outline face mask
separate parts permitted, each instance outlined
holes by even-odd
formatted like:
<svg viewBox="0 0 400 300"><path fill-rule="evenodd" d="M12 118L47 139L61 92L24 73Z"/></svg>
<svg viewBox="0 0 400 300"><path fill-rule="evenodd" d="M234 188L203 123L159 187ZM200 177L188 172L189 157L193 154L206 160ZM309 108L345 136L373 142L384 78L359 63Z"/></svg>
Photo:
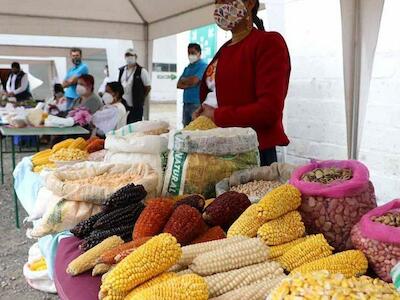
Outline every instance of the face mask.
<svg viewBox="0 0 400 300"><path fill-rule="evenodd" d="M133 65L136 64L136 58L132 56L129 56L124 59L126 59L126 63L129 65Z"/></svg>
<svg viewBox="0 0 400 300"><path fill-rule="evenodd" d="M236 0L231 3L221 4L216 4L214 14L214 18L217 25L223 30L228 31L233 29L246 17L247 13L247 8L242 0Z"/></svg>
<svg viewBox="0 0 400 300"><path fill-rule="evenodd" d="M112 95L110 93L106 92L105 92L102 97L102 99L105 105L108 105L113 103L114 99Z"/></svg>
<svg viewBox="0 0 400 300"><path fill-rule="evenodd" d="M191 64L192 64L198 61L199 59L200 58L196 55L189 55L188 57Z"/></svg>
<svg viewBox="0 0 400 300"><path fill-rule="evenodd" d="M79 96L82 96L86 94L87 92L86 86L85 88L83 85L78 84L76 88L76 91Z"/></svg>
<svg viewBox="0 0 400 300"><path fill-rule="evenodd" d="M81 59L79 58L75 58L73 59L72 60L73 64L78 65L81 63Z"/></svg>
<svg viewBox="0 0 400 300"><path fill-rule="evenodd" d="M55 97L58 99L63 97L65 95L61 92L57 92L59 93L55 93Z"/></svg>

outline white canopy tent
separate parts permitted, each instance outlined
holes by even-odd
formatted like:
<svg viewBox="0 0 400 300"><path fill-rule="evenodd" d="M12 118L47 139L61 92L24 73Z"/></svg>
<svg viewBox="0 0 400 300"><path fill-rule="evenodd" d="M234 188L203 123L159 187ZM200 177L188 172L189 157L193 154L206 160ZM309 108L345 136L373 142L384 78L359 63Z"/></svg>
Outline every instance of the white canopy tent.
<svg viewBox="0 0 400 300"><path fill-rule="evenodd" d="M65 2L50 0L0 0L0 26L2 34L18 34L125 39L133 41L142 63L151 71L152 63L152 41L157 38L163 37L208 24L212 22L213 0L115 0L111 2L106 0L70 0ZM342 9L343 52L349 158L357 158L365 115L367 101L374 56L383 8L384 0L340 0Z"/></svg>

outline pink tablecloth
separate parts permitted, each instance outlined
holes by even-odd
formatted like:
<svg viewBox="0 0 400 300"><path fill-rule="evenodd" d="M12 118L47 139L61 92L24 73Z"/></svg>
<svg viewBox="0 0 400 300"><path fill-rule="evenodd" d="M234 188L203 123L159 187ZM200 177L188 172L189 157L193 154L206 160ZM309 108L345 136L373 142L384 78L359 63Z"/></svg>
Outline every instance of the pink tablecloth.
<svg viewBox="0 0 400 300"><path fill-rule="evenodd" d="M54 282L59 296L61 300L97 300L101 282L101 276L93 277L91 275L91 270L78 276L73 277L67 274L66 271L67 267L70 262L81 254L81 251L77 248L80 242L79 238L72 237L61 240L57 250L55 266Z"/></svg>

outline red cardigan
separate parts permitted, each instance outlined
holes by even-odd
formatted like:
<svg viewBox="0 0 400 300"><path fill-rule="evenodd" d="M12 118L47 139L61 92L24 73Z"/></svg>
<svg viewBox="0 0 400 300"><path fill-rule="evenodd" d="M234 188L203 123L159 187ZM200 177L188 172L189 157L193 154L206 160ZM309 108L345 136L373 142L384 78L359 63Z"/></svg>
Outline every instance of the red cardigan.
<svg viewBox="0 0 400 300"><path fill-rule="evenodd" d="M222 47L213 59L218 59L216 74L216 89L219 108L216 109L214 114L215 122L219 127L251 127L257 132L261 151L276 146L285 146L289 144L289 140L284 131L282 120L283 116L284 103L287 93L291 68L289 53L283 37L278 32L265 32L254 29L243 41L228 47L229 42ZM204 76L200 88L200 100L204 101L209 91Z"/></svg>

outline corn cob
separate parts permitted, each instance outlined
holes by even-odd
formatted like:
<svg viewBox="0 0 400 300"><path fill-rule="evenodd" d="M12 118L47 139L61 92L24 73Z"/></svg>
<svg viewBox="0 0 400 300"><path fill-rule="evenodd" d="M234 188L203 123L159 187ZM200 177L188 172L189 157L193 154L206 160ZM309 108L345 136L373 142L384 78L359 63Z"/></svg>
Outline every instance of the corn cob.
<svg viewBox="0 0 400 300"><path fill-rule="evenodd" d="M234 192L226 192L215 199L205 210L203 217L207 224L214 226L221 226L224 230L228 230L229 228L239 217L251 204L250 200L248 198L245 194Z"/></svg>
<svg viewBox="0 0 400 300"><path fill-rule="evenodd" d="M182 253L180 246L172 235L163 233L153 238L133 252L117 265L105 279L101 287L101 291L104 296L111 294L120 293L128 294L129 291L150 279L166 271L175 264L177 263Z"/></svg>
<svg viewBox="0 0 400 300"><path fill-rule="evenodd" d="M358 278L354 277L347 279L341 274L331 274L327 271L321 271L305 274L298 273L290 276L283 280L271 293L268 300L295 299L305 299L304 295L308 295L306 299L341 299L345 300L350 299L358 300L365 299L376 299L399 300L400 296L395 290L392 284L389 284L378 279L374 279L364 276Z"/></svg>
<svg viewBox="0 0 400 300"><path fill-rule="evenodd" d="M221 227L217 226L216 226L209 229L204 233L191 242L191 244L203 243L206 242L223 239L226 238L225 232L223 231Z"/></svg>
<svg viewBox="0 0 400 300"><path fill-rule="evenodd" d="M124 207L142 201L147 195L146 191L142 185L136 185L132 183L127 185L116 192L109 197L104 204L105 210L110 211L115 210L113 209Z"/></svg>
<svg viewBox="0 0 400 300"><path fill-rule="evenodd" d="M93 153L104 149L105 141L106 140L101 139L97 139L97 140L90 142L92 143L87 143L85 150L89 153Z"/></svg>
<svg viewBox="0 0 400 300"><path fill-rule="evenodd" d="M184 269L186 270L182 270L178 272L177 271L177 275L181 276L183 275L192 274L196 274L190 269Z"/></svg>
<svg viewBox="0 0 400 300"><path fill-rule="evenodd" d="M217 128L217 127L213 121L211 119L204 116L201 116L191 122L190 124L186 126L183 130L191 131L200 130L206 130L213 129Z"/></svg>
<svg viewBox="0 0 400 300"><path fill-rule="evenodd" d="M279 257L286 253L288 251L295 246L306 240L309 237L311 237L311 236L307 236L307 237L303 237L287 243L281 245L275 246L271 246L270 248L269 259L274 259Z"/></svg>
<svg viewBox="0 0 400 300"><path fill-rule="evenodd" d="M122 240L127 241L128 237L130 238L130 234L133 228L133 223L132 225L128 225L116 227L110 229L102 230L96 230L91 233L90 236L86 237L80 245L80 249L84 251L87 251L100 243L104 240L111 236L117 235L121 237Z"/></svg>
<svg viewBox="0 0 400 300"><path fill-rule="evenodd" d="M116 266L116 264L112 265L111 264L110 270L102 275L101 280L102 283L108 275L109 275L113 268L114 269Z"/></svg>
<svg viewBox="0 0 400 300"><path fill-rule="evenodd" d="M178 264L177 264L173 266L168 270L168 272L172 272L176 273L186 269L188 269L184 266L182 266Z"/></svg>
<svg viewBox="0 0 400 300"><path fill-rule="evenodd" d="M342 252L326 257L322 258L300 266L293 270L293 273L308 273L322 270L326 270L332 273L340 273L349 278L353 276L360 276L366 273L368 266L368 262L365 256L362 251L356 250L350 250L348 251Z"/></svg>
<svg viewBox="0 0 400 300"><path fill-rule="evenodd" d="M233 290L264 280L271 279L284 274L283 270L278 262L265 262L258 264L252 265L238 269L205 277L208 287L210 297L216 297L226 293Z"/></svg>
<svg viewBox="0 0 400 300"><path fill-rule="evenodd" d="M107 213L105 212L101 212L77 224L71 231L74 235L75 236L79 238L83 238L89 236L93 229L94 224L103 216Z"/></svg>
<svg viewBox="0 0 400 300"><path fill-rule="evenodd" d="M65 140L59 143L55 144L52 148L52 153L54 153L62 149L68 148L75 140L73 139L68 139L66 140Z"/></svg>
<svg viewBox="0 0 400 300"><path fill-rule="evenodd" d="M140 203L135 203L125 207L120 208L110 212L99 218L93 226L94 229L108 229L112 228L116 226L125 225L131 225L133 226L139 217L144 208L144 204Z"/></svg>
<svg viewBox="0 0 400 300"><path fill-rule="evenodd" d="M152 287L143 290L137 293L135 297L131 299L150 300L208 300L208 295L207 284L203 278L197 275L193 274L178 276L162 282Z"/></svg>
<svg viewBox="0 0 400 300"><path fill-rule="evenodd" d="M112 265L105 264L103 263L99 263L101 264L96 264L92 271L92 275L93 277L105 274L106 273L109 271Z"/></svg>
<svg viewBox="0 0 400 300"><path fill-rule="evenodd" d="M87 142L81 137L80 137L76 139L69 145L68 149L75 149L84 150L87 146Z"/></svg>
<svg viewBox="0 0 400 300"><path fill-rule="evenodd" d="M305 235L305 227L303 222L302 222L300 213L297 211L292 211L283 216L276 219L268 222L261 226L257 232L257 236L263 240L267 245L272 246L280 245L294 240L301 237Z"/></svg>
<svg viewBox="0 0 400 300"><path fill-rule="evenodd" d="M178 206L183 205L188 205L195 208L200 212L202 212L204 208L205 204L205 200L203 196L199 195L189 195L180 200L177 201L174 205L174 211Z"/></svg>
<svg viewBox="0 0 400 300"><path fill-rule="evenodd" d="M97 136L92 136L94 137L90 137L90 138L86 140L86 142L88 145L94 141L101 139Z"/></svg>
<svg viewBox="0 0 400 300"><path fill-rule="evenodd" d="M135 297L142 291L145 289L150 288L165 281L178 276L176 273L168 272L170 273L163 273L160 275L151 279L140 285L134 289L126 296L125 300L134 300L139 298Z"/></svg>
<svg viewBox="0 0 400 300"><path fill-rule="evenodd" d="M258 204L253 204L244 211L239 218L235 221L229 229L227 233L227 237L240 236L246 236L251 238L256 236L258 230L261 226L267 222L267 218L259 217L258 214Z"/></svg>
<svg viewBox="0 0 400 300"><path fill-rule="evenodd" d="M328 256L332 255L333 248L330 246L325 238L322 234L319 234L309 238L293 247L279 258L278 260L287 271L291 271L300 266Z"/></svg>
<svg viewBox="0 0 400 300"><path fill-rule="evenodd" d="M54 169L56 168L56 164L52 163L47 163L49 164L39 165L35 167L34 166L33 172L38 173L42 172L45 169Z"/></svg>
<svg viewBox="0 0 400 300"><path fill-rule="evenodd" d="M258 208L259 216L264 218L268 220L272 220L280 217L288 213L297 209L301 204L301 194L299 190L290 184L286 184L274 189L270 192L263 198L262 198L258 204Z"/></svg>
<svg viewBox="0 0 400 300"><path fill-rule="evenodd" d="M120 262L128 256L134 251L137 249L135 248L130 248L132 249L128 249L121 252L117 255L116 255L114 259L115 259L116 263L119 263Z"/></svg>
<svg viewBox="0 0 400 300"><path fill-rule="evenodd" d="M31 160L34 167L37 166L48 164L50 163L49 159L53 150L49 149L37 153L33 156Z"/></svg>
<svg viewBox="0 0 400 300"><path fill-rule="evenodd" d="M182 256L178 263L180 265L185 266L189 266L197 256L201 255L201 254L225 247L231 245L247 240L249 238L243 237L233 237L233 238L217 240L188 246L182 247Z"/></svg>
<svg viewBox="0 0 400 300"><path fill-rule="evenodd" d="M111 249L103 253L99 258L97 262L98 263L110 264L114 264L116 263L115 258L117 255L126 250L133 249L135 248L134 241L131 241L118 246Z"/></svg>
<svg viewBox="0 0 400 300"><path fill-rule="evenodd" d="M205 225L201 215L198 210L190 206L186 205L179 205L175 210L168 221L164 228L163 232L172 234L177 240L181 245L185 245L189 244L192 240L203 232Z"/></svg>
<svg viewBox="0 0 400 300"><path fill-rule="evenodd" d="M268 257L268 248L262 240L256 238L252 238L226 247L199 255L193 261L189 268L198 274L204 276L222 272L226 272L231 270L266 261Z"/></svg>
<svg viewBox="0 0 400 300"><path fill-rule="evenodd" d="M244 286L240 288L231 291L218 297L210 299L213 300L265 300L269 296L270 292L284 280L284 279L288 277L284 274L280 274L275 277L271 278L267 278L263 281L259 281L250 285Z"/></svg>
<svg viewBox="0 0 400 300"><path fill-rule="evenodd" d="M156 199L146 202L148 203L135 224L133 232L133 240L154 236L158 234L162 231L164 227L171 215L173 211L173 202L169 200L163 200Z"/></svg>
<svg viewBox="0 0 400 300"><path fill-rule="evenodd" d="M78 257L71 262L69 264L66 271L69 275L75 276L89 270L94 267L99 256L106 251L110 249L123 243L123 241L120 237L116 236L112 236L105 240L101 243L95 247L83 254Z"/></svg>

